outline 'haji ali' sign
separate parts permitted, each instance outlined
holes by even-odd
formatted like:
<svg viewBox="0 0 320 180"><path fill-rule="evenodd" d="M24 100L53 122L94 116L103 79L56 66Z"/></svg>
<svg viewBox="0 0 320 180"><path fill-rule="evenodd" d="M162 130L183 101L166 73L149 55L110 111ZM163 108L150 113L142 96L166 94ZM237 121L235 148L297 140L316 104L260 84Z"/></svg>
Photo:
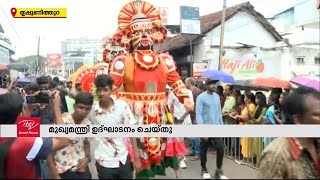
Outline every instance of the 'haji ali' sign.
<svg viewBox="0 0 320 180"><path fill-rule="evenodd" d="M239 76L250 76L255 75L259 73L263 73L265 68L262 59L258 59L256 60L252 59L242 60L237 60L223 59L222 64L222 70L227 73L232 75Z"/></svg>

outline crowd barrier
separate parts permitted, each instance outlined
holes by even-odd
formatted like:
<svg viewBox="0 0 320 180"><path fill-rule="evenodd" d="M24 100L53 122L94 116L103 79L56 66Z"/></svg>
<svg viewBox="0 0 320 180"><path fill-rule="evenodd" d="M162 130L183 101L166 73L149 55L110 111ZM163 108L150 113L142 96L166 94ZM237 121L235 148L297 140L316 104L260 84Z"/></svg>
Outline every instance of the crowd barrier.
<svg viewBox="0 0 320 180"><path fill-rule="evenodd" d="M224 137L225 153L225 157L229 159L233 160L238 164L247 166L257 170L257 164L260 157L265 147L264 148L263 138L261 137L226 137L225 139ZM230 124L235 125L235 123L229 123L231 122L227 123ZM240 124L237 125L241 126Z"/></svg>

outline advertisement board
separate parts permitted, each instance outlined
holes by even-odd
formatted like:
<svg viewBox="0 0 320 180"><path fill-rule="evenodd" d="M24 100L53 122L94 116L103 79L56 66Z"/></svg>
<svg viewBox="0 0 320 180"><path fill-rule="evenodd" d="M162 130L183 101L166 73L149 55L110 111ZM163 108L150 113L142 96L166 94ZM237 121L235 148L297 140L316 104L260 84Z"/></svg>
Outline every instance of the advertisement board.
<svg viewBox="0 0 320 180"><path fill-rule="evenodd" d="M47 54L48 68L56 68L60 69L62 67L62 63L61 54Z"/></svg>
<svg viewBox="0 0 320 180"><path fill-rule="evenodd" d="M199 77L201 76L201 72L202 72L208 68L208 63L193 63L193 77Z"/></svg>
<svg viewBox="0 0 320 180"><path fill-rule="evenodd" d="M180 6L180 21L181 33L186 34L201 34L200 20L199 9L198 7L182 6Z"/></svg>

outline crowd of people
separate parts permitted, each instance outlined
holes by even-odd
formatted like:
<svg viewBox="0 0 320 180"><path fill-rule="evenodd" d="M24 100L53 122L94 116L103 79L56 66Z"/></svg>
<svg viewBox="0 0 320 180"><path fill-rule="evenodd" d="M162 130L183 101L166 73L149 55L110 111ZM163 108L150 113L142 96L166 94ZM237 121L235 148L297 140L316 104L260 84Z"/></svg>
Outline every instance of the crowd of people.
<svg viewBox="0 0 320 180"><path fill-rule="evenodd" d="M133 179L136 174L143 170L144 163L139 157L141 157L136 138L101 138L97 139L85 138L8 138L0 137L0 178L29 179L39 178L54 179L92 179L92 171L89 167L89 162L94 161L96 174L100 179ZM190 98L195 104L195 109L187 110L174 94L169 86L167 86L167 104L174 117L174 125L184 124L189 125L203 124L212 125L235 124L241 125L268 124L278 125L285 124L320 124L320 108L315 108L320 106L320 92L307 88L298 88L291 91L274 88L268 96L263 92L255 92L248 90L242 91L230 85L222 86L215 80L209 79L205 81L206 88L198 89L196 80L188 77L185 81ZM20 88L14 83L10 85L8 93L0 94L0 124L15 124L18 116L40 117L41 124L63 124L74 125L78 124L131 125L136 125L137 121L129 106L125 101L113 96L113 79L107 75L100 75L95 78L94 84L96 88L95 94L82 92L80 83L72 87L72 82L61 82L57 77L51 79L45 76L40 77L34 82ZM207 138L192 138L188 152L179 159L180 168L186 168L189 161L199 161L203 178L210 180L211 176L207 166L207 155L209 150L214 149L216 156L216 170L214 176L217 180L225 177L223 173L223 159L226 152L258 166L260 178L319 178L320 170L320 138L250 138L246 137L234 138L223 138L209 137ZM48 103L40 103L36 101L28 100L28 97L36 97L43 93L47 93L49 98ZM66 97L74 98L73 112L69 114ZM185 156L190 156L187 161Z"/></svg>

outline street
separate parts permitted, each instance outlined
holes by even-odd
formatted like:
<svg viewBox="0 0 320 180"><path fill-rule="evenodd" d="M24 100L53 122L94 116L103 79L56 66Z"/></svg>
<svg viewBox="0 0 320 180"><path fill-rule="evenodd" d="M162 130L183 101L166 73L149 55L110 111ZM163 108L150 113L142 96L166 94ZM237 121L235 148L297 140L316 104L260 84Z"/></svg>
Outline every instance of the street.
<svg viewBox="0 0 320 180"><path fill-rule="evenodd" d="M234 161L227 158L224 158L224 162L223 169L225 176L226 176L230 179L252 179L256 178L257 171L249 167L242 165L240 165L235 162ZM187 168L188 169L180 169L178 172L178 179L202 179L201 173L200 170L200 160L196 161L189 161L187 156L187 162L186 160ZM213 177L215 170L216 165L215 164L216 160L215 159L215 155L208 154L208 162L207 166L209 171L210 172L212 177ZM165 176L158 176L153 179L176 179L175 174L173 170L169 168L167 170L167 175ZM98 178L96 173L94 161L93 160L90 165L90 171L91 169L93 179L97 179ZM93 145L90 152L94 152L94 149L95 145ZM92 155L92 161L94 158ZM95 153L90 153L93 154Z"/></svg>

